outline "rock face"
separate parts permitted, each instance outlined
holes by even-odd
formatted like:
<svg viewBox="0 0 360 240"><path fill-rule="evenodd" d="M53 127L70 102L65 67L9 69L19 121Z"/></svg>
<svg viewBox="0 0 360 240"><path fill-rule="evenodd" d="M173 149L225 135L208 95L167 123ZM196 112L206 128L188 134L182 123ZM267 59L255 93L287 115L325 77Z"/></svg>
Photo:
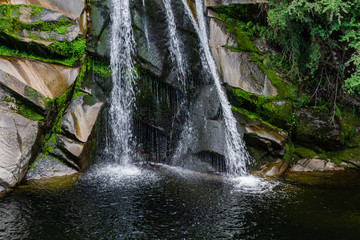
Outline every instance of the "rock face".
<svg viewBox="0 0 360 240"><path fill-rule="evenodd" d="M198 97L194 103L190 113L191 119L193 126L194 134L193 132L194 142L190 147L195 154L203 152L212 152L223 156L225 155L226 143L224 134L224 128L225 128L223 120L218 115L220 110L220 106L216 90L214 86L207 86L202 88L200 93Z"/></svg>
<svg viewBox="0 0 360 240"><path fill-rule="evenodd" d="M283 161L285 160L279 159L274 162L270 163L265 162L252 174L262 177L278 177L282 175L288 168L288 164Z"/></svg>
<svg viewBox="0 0 360 240"><path fill-rule="evenodd" d="M26 179L28 180L32 180L44 178L49 178L62 176L71 175L76 173L78 172L74 169L68 166L51 156L48 156L40 155L38 160L34 162L33 167L29 169L28 174L27 172Z"/></svg>
<svg viewBox="0 0 360 240"><path fill-rule="evenodd" d="M306 109L302 109L296 113L297 121L296 136L297 134L297 141L301 142L306 145L310 148L315 145L319 145L326 150L333 151L342 147L341 138L340 140L341 131L341 127L336 117L332 123L331 119L331 114L320 110Z"/></svg>
<svg viewBox="0 0 360 240"><path fill-rule="evenodd" d="M10 113L0 112L0 185L7 188L14 186L21 181L25 174L28 166L31 155L31 149L36 140L38 129L38 122L32 121L14 113Z"/></svg>
<svg viewBox="0 0 360 240"><path fill-rule="evenodd" d="M80 17L83 12L85 8L85 2L82 0L60 0L62 1L56 0L0 0L0 4L18 4L35 5L50 9L61 13L64 15L74 19L80 18Z"/></svg>
<svg viewBox="0 0 360 240"><path fill-rule="evenodd" d="M93 102L87 102L90 97L85 95L82 95L72 102L66 111L61 122L63 130L73 136L79 141L85 143L90 135L93 127L97 118L98 114L103 103Z"/></svg>
<svg viewBox="0 0 360 240"><path fill-rule="evenodd" d="M12 57L4 57L0 59L0 83L11 89L11 90L33 102L45 109L44 103L40 97L40 94L45 97L52 98L62 95L66 90L76 79L81 68L74 68L53 64L46 63L34 60L23 59Z"/></svg>
<svg viewBox="0 0 360 240"><path fill-rule="evenodd" d="M335 163L317 158L316 157L312 159L305 159L299 160L296 164L291 166L289 170L289 172L312 172L333 171L344 170L344 168L342 167L337 166Z"/></svg>
<svg viewBox="0 0 360 240"><path fill-rule="evenodd" d="M75 40L75 39L83 33L80 31L79 25L72 25L67 28L65 33L61 34L60 34L55 31L30 31L25 29L19 32L19 37L24 41L35 41L45 45L48 46L55 42L56 41L60 41L62 42L66 40L66 41L71 42ZM31 35L43 40L33 39L29 38Z"/></svg>
<svg viewBox="0 0 360 240"><path fill-rule="evenodd" d="M233 51L223 46L238 46L233 36L227 32L223 24L214 19L210 19L210 27L209 42L216 64L224 82L228 83L231 87L240 88L247 92L267 97L272 97L277 95L277 91L267 76L259 69L258 65L250 61L251 57L248 53L244 52Z"/></svg>

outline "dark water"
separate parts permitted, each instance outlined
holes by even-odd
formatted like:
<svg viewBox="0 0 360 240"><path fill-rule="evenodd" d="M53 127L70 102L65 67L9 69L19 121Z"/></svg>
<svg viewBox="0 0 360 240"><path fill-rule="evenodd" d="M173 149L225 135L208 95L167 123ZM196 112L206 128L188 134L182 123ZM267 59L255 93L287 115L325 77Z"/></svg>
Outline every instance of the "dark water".
<svg viewBox="0 0 360 240"><path fill-rule="evenodd" d="M193 174L175 169L131 170L124 171L119 168L103 168L90 171L82 175L75 184L71 184L75 178L50 184L46 183L21 187L0 198L0 239L32 239L36 240L77 239L262 239L360 239L360 188L322 188L297 186L281 183L276 185L267 183L254 184L252 179L244 185L215 176Z"/></svg>

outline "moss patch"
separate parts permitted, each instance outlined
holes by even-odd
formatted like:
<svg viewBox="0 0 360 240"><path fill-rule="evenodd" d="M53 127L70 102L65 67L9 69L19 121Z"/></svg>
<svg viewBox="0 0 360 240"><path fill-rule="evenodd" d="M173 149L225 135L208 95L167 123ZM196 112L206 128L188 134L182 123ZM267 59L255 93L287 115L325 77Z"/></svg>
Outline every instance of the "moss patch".
<svg viewBox="0 0 360 240"><path fill-rule="evenodd" d="M295 147L294 154L295 154L300 158L312 158L316 156L317 154L317 153L310 149L302 147L297 147L296 149Z"/></svg>
<svg viewBox="0 0 360 240"><path fill-rule="evenodd" d="M19 56L21 57L35 59L47 62L54 62L63 64L69 66L73 66L85 52L85 47L86 41L84 37L79 37L71 42L64 41L62 42L56 41L55 37L51 39L39 39L34 33L30 33L27 37L36 40L40 40L56 42L48 46L33 41L31 42L23 42L19 37L19 32L24 31L40 32L43 31L47 32L51 31L60 34L65 34L70 26L71 26L77 23L63 16L58 22L44 22L40 21L29 24L20 22L18 15L20 17L19 8L22 7L26 7L31 9L31 16L38 16L41 12L42 8L30 5L18 5L4 4L0 6L0 55L7 56Z"/></svg>

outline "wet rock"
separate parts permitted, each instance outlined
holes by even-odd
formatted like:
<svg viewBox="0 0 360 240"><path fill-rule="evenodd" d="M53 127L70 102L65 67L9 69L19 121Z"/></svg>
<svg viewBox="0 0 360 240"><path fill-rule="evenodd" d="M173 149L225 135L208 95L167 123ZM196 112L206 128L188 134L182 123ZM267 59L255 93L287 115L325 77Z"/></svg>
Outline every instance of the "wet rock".
<svg viewBox="0 0 360 240"><path fill-rule="evenodd" d="M41 10L42 11L36 14L32 14L33 8L34 7L28 6L21 6L23 7L19 7L18 12L16 15L21 23L29 24L41 22L56 22L61 20L59 19L64 19L62 20L69 19L60 13L49 9L45 8Z"/></svg>
<svg viewBox="0 0 360 240"><path fill-rule="evenodd" d="M289 168L289 172L301 172L328 171L339 171L344 170L344 168L339 166L332 162L325 160L319 159L316 157L312 159L302 159L300 160Z"/></svg>
<svg viewBox="0 0 360 240"><path fill-rule="evenodd" d="M247 144L253 147L259 148L265 150L269 152L277 151L277 154L283 155L279 153L285 146L286 140L288 135L286 131L277 128L265 122L260 119L250 115L250 113L242 109L238 108L234 111L234 115L237 120L244 129L244 137Z"/></svg>
<svg viewBox="0 0 360 240"><path fill-rule="evenodd" d="M254 136L260 140L266 140L272 142L271 147L277 149L282 149L285 145L285 143L287 135L285 131L281 131L277 129L271 127L265 124L260 123L256 125L253 125L249 124L245 126L246 131L246 135L247 134Z"/></svg>
<svg viewBox="0 0 360 240"><path fill-rule="evenodd" d="M44 43L47 47L55 41L64 41L71 42L83 33L80 30L80 29L79 25L74 25L67 27L66 33L60 34L55 31L35 31L23 29L23 30L19 32L19 37L23 39L24 41L28 41L27 39L31 40L32 41L36 41L40 43ZM44 40L42 41L37 39L35 40L28 37L30 36L35 36L38 38Z"/></svg>
<svg viewBox="0 0 360 240"><path fill-rule="evenodd" d="M85 4L84 0L60 0L62 1L56 0L0 0L0 4L14 4L14 5L18 4L35 5L56 11L70 18L74 19L78 19L83 12L85 8Z"/></svg>
<svg viewBox="0 0 360 240"><path fill-rule="evenodd" d="M45 108L45 104L40 96L52 98L62 95L76 79L80 71L80 68L75 68L67 67L55 64L46 63L34 60L23 59L14 57L4 57L0 59L0 83L1 83L13 91L43 108Z"/></svg>
<svg viewBox="0 0 360 240"><path fill-rule="evenodd" d="M288 168L288 164L284 162L285 161L281 159L277 159L276 161L271 163L265 162L252 174L262 177L278 177L282 175Z"/></svg>
<svg viewBox="0 0 360 240"><path fill-rule="evenodd" d="M38 129L38 122L30 120L17 114L1 112L0 115L0 185L1 185L7 188L14 186L21 181L25 174L30 160L32 147L36 140Z"/></svg>
<svg viewBox="0 0 360 240"><path fill-rule="evenodd" d="M301 109L296 113L297 121L296 136L296 140L304 146L310 148L314 148L314 146L319 146L324 149L329 151L333 151L341 148L343 145L341 141L341 127L336 116L332 121L331 113L319 110L311 109Z"/></svg>
<svg viewBox="0 0 360 240"><path fill-rule="evenodd" d="M91 27L89 29L88 38L88 42L86 47L88 51L100 56L110 58L110 44L108 44L110 25L110 5L109 1L105 0L106 1L98 0L92 0L90 7L91 22L90 23Z"/></svg>
<svg viewBox="0 0 360 240"><path fill-rule="evenodd" d="M99 112L103 103L101 102L97 102L91 97L87 95L82 95L73 101L66 110L61 122L62 128L65 132L75 137L79 142L85 143L90 135L97 118Z"/></svg>
<svg viewBox="0 0 360 240"><path fill-rule="evenodd" d="M54 157L49 155L45 157L42 153L34 163L32 168L30 168L26 176L26 180L30 180L56 177L70 175L77 173L77 171L61 162L57 159Z"/></svg>
<svg viewBox="0 0 360 240"><path fill-rule="evenodd" d="M68 138L64 136L56 136L56 141L57 145L70 153L75 157L80 158L81 154L82 153L84 148L84 144L76 141L72 139Z"/></svg>
<svg viewBox="0 0 360 240"><path fill-rule="evenodd" d="M214 86L207 86L202 88L200 93L197 99L193 104L190 115L191 117L191 121L193 124L193 128L195 132L193 135L196 139L194 140L194 144L190 147L194 153L205 152L213 152L224 156L225 154L224 150L226 145L225 142L225 137L224 130L225 128L223 120L220 117L220 105L216 90Z"/></svg>

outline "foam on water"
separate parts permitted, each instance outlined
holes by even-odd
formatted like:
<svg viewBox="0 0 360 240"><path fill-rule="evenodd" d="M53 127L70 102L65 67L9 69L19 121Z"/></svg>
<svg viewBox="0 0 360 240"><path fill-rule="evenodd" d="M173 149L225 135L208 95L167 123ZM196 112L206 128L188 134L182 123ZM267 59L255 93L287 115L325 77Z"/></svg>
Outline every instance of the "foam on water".
<svg viewBox="0 0 360 240"><path fill-rule="evenodd" d="M271 192L279 183L278 182L265 180L255 176L251 175L245 175L243 176L237 176L229 177L225 180L229 183L234 187L233 191L237 192L252 193L252 194L261 193Z"/></svg>
<svg viewBox="0 0 360 240"><path fill-rule="evenodd" d="M107 164L105 165L97 165L93 166L91 170L84 175L83 179L86 179L87 181L94 182L102 187L129 187L129 185L144 184L154 182L159 178L155 172L145 169L141 168L141 167L129 164L125 165L113 164Z"/></svg>

